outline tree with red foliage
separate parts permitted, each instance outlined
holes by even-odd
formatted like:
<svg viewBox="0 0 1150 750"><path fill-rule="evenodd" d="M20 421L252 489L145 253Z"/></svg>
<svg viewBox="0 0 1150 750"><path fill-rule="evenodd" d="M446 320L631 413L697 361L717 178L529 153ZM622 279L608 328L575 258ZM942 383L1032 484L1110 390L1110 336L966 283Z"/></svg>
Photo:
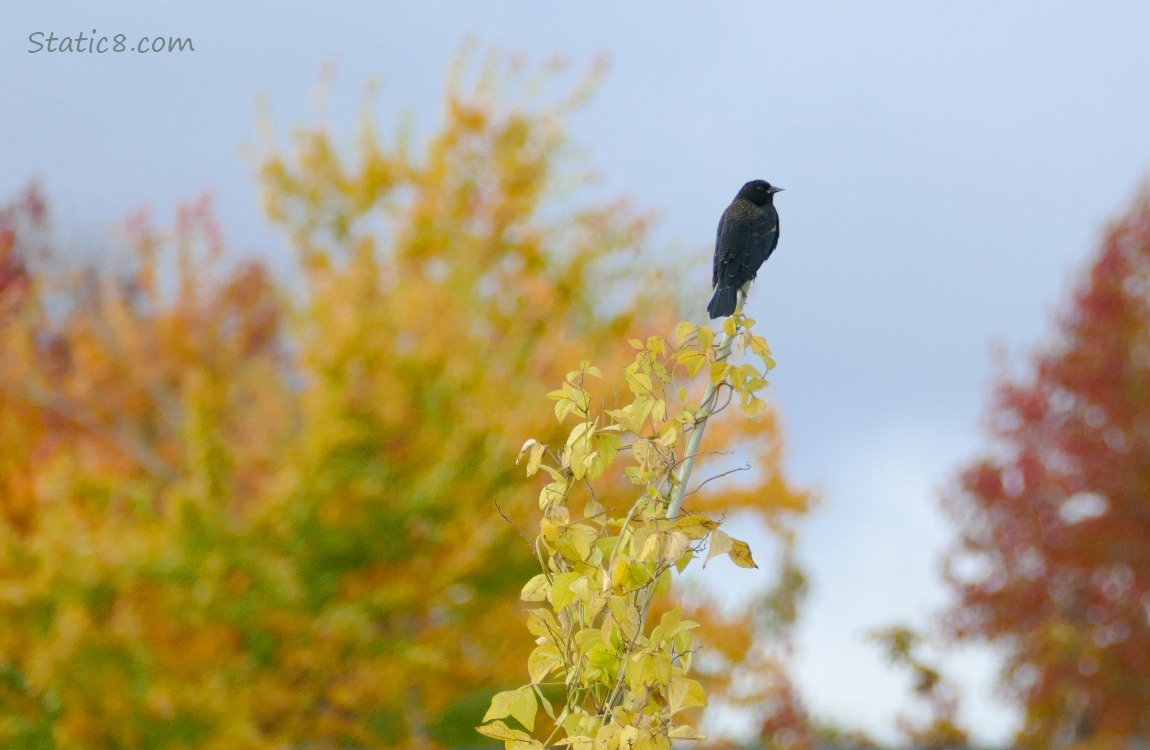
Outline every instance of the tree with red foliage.
<svg viewBox="0 0 1150 750"><path fill-rule="evenodd" d="M1002 647L1006 656L1004 684L1024 707L1025 720L1017 741L1024 746L1120 747L1135 738L1150 737L1150 342L1150 188L1106 234L1096 260L1074 294L1072 308L1061 318L1055 341L1037 354L1032 373L1023 379L1000 379L990 416L992 447L961 473L957 488L944 499L961 535L948 560L948 579L958 598L946 615L950 632L957 640L982 640Z"/></svg>

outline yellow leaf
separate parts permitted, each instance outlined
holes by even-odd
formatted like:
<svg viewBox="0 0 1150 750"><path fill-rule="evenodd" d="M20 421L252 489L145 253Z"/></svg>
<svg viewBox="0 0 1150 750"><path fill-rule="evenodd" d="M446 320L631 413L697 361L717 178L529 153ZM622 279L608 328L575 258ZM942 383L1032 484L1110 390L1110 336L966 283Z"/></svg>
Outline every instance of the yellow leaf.
<svg viewBox="0 0 1150 750"><path fill-rule="evenodd" d="M573 523L563 528L559 534L559 540L561 544L557 545L558 549L571 559L576 560L586 560L590 555L593 546L599 535L594 528L582 523Z"/></svg>
<svg viewBox="0 0 1150 750"><path fill-rule="evenodd" d="M517 720L529 731L533 731L536 716L538 709L538 700L531 686L524 686L515 691L516 696L511 707L510 715Z"/></svg>
<svg viewBox="0 0 1150 750"><path fill-rule="evenodd" d="M662 399L653 399L652 408L652 416L657 421L661 421L665 419L666 413L666 402Z"/></svg>
<svg viewBox="0 0 1150 750"><path fill-rule="evenodd" d="M674 676L668 681L667 688L668 703L672 714L682 709L706 705L705 694L701 685L695 680L682 676Z"/></svg>
<svg viewBox="0 0 1150 750"><path fill-rule="evenodd" d="M634 709L630 709L624 706L616 706L611 712L613 718L615 723L622 727L628 726L634 724L638 718Z"/></svg>
<svg viewBox="0 0 1150 750"><path fill-rule="evenodd" d="M537 646L529 656L527 666L530 679L537 684L550 674L554 670L563 666L563 661L559 650L553 643L548 643Z"/></svg>
<svg viewBox="0 0 1150 750"><path fill-rule="evenodd" d="M766 387L769 383L763 378L755 376L756 377L750 377L744 385L744 392L752 393Z"/></svg>
<svg viewBox="0 0 1150 750"><path fill-rule="evenodd" d="M543 443L535 443L531 448L526 470L527 477L533 476L539 469L546 447Z"/></svg>
<svg viewBox="0 0 1150 750"><path fill-rule="evenodd" d="M565 519L556 513L548 513L540 522L540 530L542 538L549 543L553 543L558 539Z"/></svg>
<svg viewBox="0 0 1150 750"><path fill-rule="evenodd" d="M546 485L541 491L539 499L539 506L544 509L551 507L561 507L566 500L566 494L569 488L567 482L558 480ZM555 471L548 466L544 466L543 469Z"/></svg>
<svg viewBox="0 0 1150 750"><path fill-rule="evenodd" d="M660 535L657 532L648 536L635 559L639 561L646 562L654 561L658 559L660 546L662 542Z"/></svg>
<svg viewBox="0 0 1150 750"><path fill-rule="evenodd" d="M614 419L616 423L629 432L639 432L641 429L641 424L636 423L632 417L632 413L627 408L621 409L611 409L606 411L607 415Z"/></svg>
<svg viewBox="0 0 1150 750"><path fill-rule="evenodd" d="M587 663L592 669L596 669L608 674L617 674L619 669L620 663L619 656L610 649L603 643L599 643L593 647L586 653L587 659Z"/></svg>
<svg viewBox="0 0 1150 750"><path fill-rule="evenodd" d="M673 564L689 550L689 540L686 535L679 532L659 532L650 536L645 542L637 559L644 561L654 561L661 567Z"/></svg>
<svg viewBox="0 0 1150 750"><path fill-rule="evenodd" d="M572 585L582 578L580 573L572 571L557 574L552 582L551 599L553 609L558 612L576 599L576 593L572 589Z"/></svg>
<svg viewBox="0 0 1150 750"><path fill-rule="evenodd" d="M535 718L538 708L537 697L529 684L513 690L497 693L492 699L491 704L482 721L485 723L494 719L501 719L509 716L516 719L529 731L533 731ZM498 739L511 739L511 737L494 737ZM504 723L503 728L511 732L515 731L507 728ZM489 736L494 735L483 732ZM517 739L525 739L518 737L513 737Z"/></svg>
<svg viewBox="0 0 1150 750"><path fill-rule="evenodd" d="M707 363L707 357L702 353L692 349L685 349L677 355L678 362L687 368L688 373L691 377L695 377Z"/></svg>
<svg viewBox="0 0 1150 750"><path fill-rule="evenodd" d="M538 443L535 439L528 439L523 445L517 455L516 460L517 465L525 452L526 452Z"/></svg>
<svg viewBox="0 0 1150 750"><path fill-rule="evenodd" d="M605 513L605 508L593 497L586 502L584 512L584 517L589 520L594 519L601 519Z"/></svg>
<svg viewBox="0 0 1150 750"><path fill-rule="evenodd" d="M553 639L559 630L559 625L554 615L550 610L543 608L536 608L528 611L527 620L527 628L530 633L539 637Z"/></svg>
<svg viewBox="0 0 1150 750"><path fill-rule="evenodd" d="M590 620L596 618L606 605L610 595L605 591L595 591L585 605L585 616Z"/></svg>
<svg viewBox="0 0 1150 750"><path fill-rule="evenodd" d="M589 652L593 647L602 643L602 631L598 628L584 628L575 633L575 641L577 649L584 653Z"/></svg>
<svg viewBox="0 0 1150 750"><path fill-rule="evenodd" d="M712 532L710 536L707 556L704 562L704 567L713 558L720 555L728 553L732 548L733 539L724 532L716 529Z"/></svg>
<svg viewBox="0 0 1150 750"><path fill-rule="evenodd" d="M523 731L510 728L502 721L494 721L489 724L475 728L479 733L497 740L510 741L530 741L532 738Z"/></svg>
<svg viewBox="0 0 1150 750"><path fill-rule="evenodd" d="M577 404L568 398L564 397L556 401L555 410L556 420L561 423L566 417L570 413L577 408Z"/></svg>
<svg viewBox="0 0 1150 750"><path fill-rule="evenodd" d="M624 596L615 596L608 600L608 606L624 638L629 641L635 638L639 627L639 610Z"/></svg>
<svg viewBox="0 0 1150 750"><path fill-rule="evenodd" d="M547 576L541 573L535 576L526 583L521 591L521 600L534 602L545 601L550 590L551 585Z"/></svg>
<svg viewBox="0 0 1150 750"><path fill-rule="evenodd" d="M676 340L680 345L688 338L694 334L698 328L698 325L688 322L681 322L677 324L675 331Z"/></svg>
<svg viewBox="0 0 1150 750"><path fill-rule="evenodd" d="M598 717L576 712L567 715L558 722L570 736L589 736L595 733L597 729L601 726L602 720Z"/></svg>
<svg viewBox="0 0 1150 750"><path fill-rule="evenodd" d="M563 387L564 391L580 413L586 415L587 409L590 403L590 394L580 386L572 383L566 383Z"/></svg>
<svg viewBox="0 0 1150 750"><path fill-rule="evenodd" d="M620 750L655 750L650 733L635 726L625 726L620 734Z"/></svg>
<svg viewBox="0 0 1150 750"><path fill-rule="evenodd" d="M624 474L631 483L637 485L642 485L646 484L650 473L635 466L629 466L624 469Z"/></svg>
<svg viewBox="0 0 1150 750"><path fill-rule="evenodd" d="M691 540L699 540L705 538L710 532L719 527L719 522L713 520L701 514L693 514L679 517L674 523L673 528L684 534Z"/></svg>
<svg viewBox="0 0 1150 750"><path fill-rule="evenodd" d="M570 584L570 590L580 601L589 602L595 593L592 587L592 582L586 577L581 575Z"/></svg>
<svg viewBox="0 0 1150 750"><path fill-rule="evenodd" d="M611 576L611 584L613 592L618 595L624 595L634 587L634 583L630 575L630 569L631 559L625 555L619 555L612 565Z"/></svg>
<svg viewBox="0 0 1150 750"><path fill-rule="evenodd" d="M592 430L594 426L593 422L587 421L576 425L571 431L566 442L567 446L573 446L591 430Z"/></svg>
<svg viewBox="0 0 1150 750"><path fill-rule="evenodd" d="M757 373L751 365L744 364L731 367L729 372L734 389L739 392L743 391L744 385L750 375Z"/></svg>
<svg viewBox="0 0 1150 750"><path fill-rule="evenodd" d="M679 725L671 730L668 734L669 739L692 740L704 740L708 738L689 725Z"/></svg>
<svg viewBox="0 0 1150 750"><path fill-rule="evenodd" d="M595 738L594 750L620 750L620 748L630 749L622 745L620 739L622 728L619 723L615 722L602 726Z"/></svg>
<svg viewBox="0 0 1150 750"><path fill-rule="evenodd" d="M642 687L665 687L671 679L671 654L667 651L648 651L634 657L633 672L633 685L636 690Z"/></svg>
<svg viewBox="0 0 1150 750"><path fill-rule="evenodd" d="M630 375L627 379L629 388L638 396L649 396L653 394L653 387L649 376L645 373L637 372Z"/></svg>
<svg viewBox="0 0 1150 750"><path fill-rule="evenodd" d="M756 568L758 567L753 560L750 548L745 542L736 539L732 539L732 548L729 553L730 558L737 566L745 568Z"/></svg>
<svg viewBox="0 0 1150 750"><path fill-rule="evenodd" d="M631 570L630 575L637 585L642 586L650 583L654 576L654 563L648 562L640 562L636 561L631 564Z"/></svg>
<svg viewBox="0 0 1150 750"><path fill-rule="evenodd" d="M639 395L629 408L633 409L633 417L639 426L634 432L638 432L642 431L642 426L646 421L650 415L654 404L654 398L649 395Z"/></svg>
<svg viewBox="0 0 1150 750"><path fill-rule="evenodd" d="M714 557L724 554L728 554L733 562L739 567L750 568L758 568L752 559L751 550L746 543L731 537L720 530L715 530L710 536L710 546L704 566Z"/></svg>
<svg viewBox="0 0 1150 750"><path fill-rule="evenodd" d="M556 719L556 715L553 707L538 685L533 683L531 686L533 691L535 694L540 706L549 718L554 722Z"/></svg>
<svg viewBox="0 0 1150 750"><path fill-rule="evenodd" d="M725 361L719 361L713 363L711 367L711 381L713 385L718 386L726 376L731 366Z"/></svg>
<svg viewBox="0 0 1150 750"><path fill-rule="evenodd" d="M707 326L700 326L697 330L697 335L699 340L700 346L703 351L708 351L712 349L715 336L715 332Z"/></svg>
<svg viewBox="0 0 1150 750"><path fill-rule="evenodd" d="M752 396L746 403L740 404L740 408L748 418L757 418L765 411L766 405L765 401L757 397Z"/></svg>
<svg viewBox="0 0 1150 750"><path fill-rule="evenodd" d="M674 564L690 551L690 540L685 534L675 531L665 533L666 540L660 560L661 566L668 566Z"/></svg>

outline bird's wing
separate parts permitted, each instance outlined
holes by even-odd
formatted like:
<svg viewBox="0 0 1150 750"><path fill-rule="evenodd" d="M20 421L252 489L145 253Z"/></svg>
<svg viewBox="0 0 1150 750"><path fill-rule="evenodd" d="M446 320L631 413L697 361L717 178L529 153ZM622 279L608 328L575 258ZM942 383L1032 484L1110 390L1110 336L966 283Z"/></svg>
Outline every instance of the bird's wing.
<svg viewBox="0 0 1150 750"><path fill-rule="evenodd" d="M753 235L752 244L756 251L753 259L754 267L751 272L752 279L758 269L770 256L778 244L779 236L779 218L777 210L773 205L769 205L762 210L751 231Z"/></svg>
<svg viewBox="0 0 1150 750"><path fill-rule="evenodd" d="M724 281L723 285L737 288L755 277L758 269L777 244L778 222L777 213L771 206L764 210L744 201L735 201L725 210L720 222L716 246L713 274L713 286L718 286L720 281Z"/></svg>

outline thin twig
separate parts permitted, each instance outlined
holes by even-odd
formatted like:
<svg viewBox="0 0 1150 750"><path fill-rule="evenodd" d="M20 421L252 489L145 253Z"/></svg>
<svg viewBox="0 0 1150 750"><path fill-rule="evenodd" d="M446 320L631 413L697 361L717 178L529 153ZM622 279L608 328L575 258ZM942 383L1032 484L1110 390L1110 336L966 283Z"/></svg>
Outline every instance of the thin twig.
<svg viewBox="0 0 1150 750"><path fill-rule="evenodd" d="M748 471L752 468L749 462L742 467L737 467L709 478L705 480L697 486L691 491L685 494L685 498L700 491L702 487L714 480L727 476L731 474L743 471Z"/></svg>
<svg viewBox="0 0 1150 750"><path fill-rule="evenodd" d="M730 456L736 453L732 450L711 450L709 451L702 451L697 454L691 454L695 456L701 455L724 456ZM685 455L684 458L677 462L672 466L672 470L677 469L687 458Z"/></svg>
<svg viewBox="0 0 1150 750"><path fill-rule="evenodd" d="M713 416L726 410L730 405L733 399L733 389L725 382L719 385L721 386L727 386L726 391L726 400L711 412L710 416Z"/></svg>
<svg viewBox="0 0 1150 750"><path fill-rule="evenodd" d="M585 473L584 478L584 482L591 496L592 500L598 503L598 499L593 486L589 478Z"/></svg>
<svg viewBox="0 0 1150 750"><path fill-rule="evenodd" d="M501 517L508 523L512 525L529 546L532 546L532 542L521 528L504 512L499 503L497 498L493 498L493 503Z"/></svg>

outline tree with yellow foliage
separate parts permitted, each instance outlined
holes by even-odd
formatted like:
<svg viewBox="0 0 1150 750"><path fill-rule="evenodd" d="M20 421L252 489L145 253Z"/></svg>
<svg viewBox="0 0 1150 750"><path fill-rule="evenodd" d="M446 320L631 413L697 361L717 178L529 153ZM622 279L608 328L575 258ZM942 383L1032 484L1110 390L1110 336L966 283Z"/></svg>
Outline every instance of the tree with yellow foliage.
<svg viewBox="0 0 1150 750"><path fill-rule="evenodd" d="M0 220L0 614L0 741L5 747L274 748L409 747L474 743L473 726L497 688L521 683L528 652L518 594L536 559L516 528L537 522L539 510L512 462L524 434L561 444L568 436L535 406L580 357L620 371L631 357L615 343L673 321L674 294L644 253L647 222L621 202L573 208L562 121L586 91L549 106L499 93L531 90L531 83L498 63L470 84L460 72L448 92L443 126L420 150L405 136L385 143L367 117L354 144L344 147L322 128L299 131L286 149L269 148L260 166L268 213L286 235L299 273L280 281L259 262L234 262L206 201L182 209L172 232L158 232L144 218L129 222L130 263L118 272L62 275L46 262L26 205L13 205ZM693 510L749 510L786 536L786 518L805 510L806 498L782 479L778 427L768 409L754 426L715 426L713 450L752 445L758 473L739 493L701 491L691 499ZM714 626L714 671L721 674L752 651L752 616L716 617L701 608L689 616Z"/></svg>
<svg viewBox="0 0 1150 750"><path fill-rule="evenodd" d="M527 628L538 638L527 663L529 683L494 696L478 732L503 741L508 750L570 745L574 750L668 750L673 740L702 740L707 738L684 720L685 710L706 705L705 689L691 675L696 622L684 619L681 604L671 605L652 627L651 605L671 588L674 570L681 572L706 548L708 559L726 554L739 567L756 568L748 545L719 529L720 522L701 513L682 512L705 428L721 409L721 391L737 399L749 417L763 412L766 403L756 394L767 385L766 373L774 364L765 340L751 331L753 323L740 312L747 287L742 288L734 315L725 320L721 339L709 328L684 322L676 327L676 346L659 336L629 342L639 352L622 373L629 395L617 409L605 408L588 387L590 378L603 378L602 370L585 362L550 394L559 423L573 416L575 423L563 445L549 446L531 438L520 450L529 477L544 469L550 480L538 496L543 514L535 546L543 571L526 582L520 598L542 604L528 611ZM624 451L631 459L622 472L633 487L608 496L597 484ZM732 364L731 349L736 340L763 363ZM550 729L532 737L540 709L550 718ZM702 379L707 384L698 404L691 397L693 379ZM563 690L559 707L553 707L543 691L549 687ZM511 717L523 730L505 723Z"/></svg>

